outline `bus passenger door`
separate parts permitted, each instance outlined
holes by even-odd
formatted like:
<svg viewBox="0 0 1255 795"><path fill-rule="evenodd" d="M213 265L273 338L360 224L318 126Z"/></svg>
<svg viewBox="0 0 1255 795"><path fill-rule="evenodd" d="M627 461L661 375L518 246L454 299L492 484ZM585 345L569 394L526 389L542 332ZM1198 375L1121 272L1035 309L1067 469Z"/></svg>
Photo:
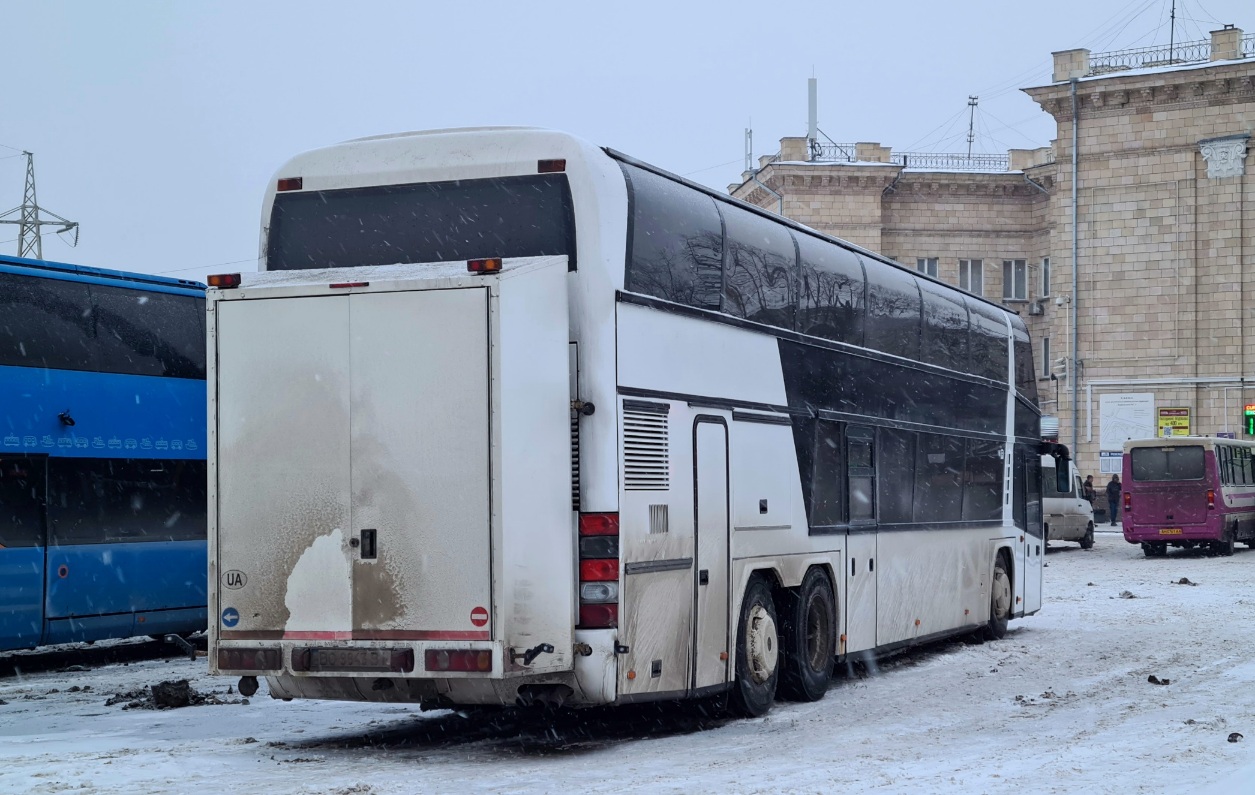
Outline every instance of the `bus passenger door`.
<svg viewBox="0 0 1255 795"><path fill-rule="evenodd" d="M1025 488L1025 523L1027 532L1022 532L1023 539L1020 566L1022 574L1017 579L1016 596L1022 596L1022 603L1013 606L1013 614L1035 613L1042 606L1042 582L1045 548L1045 534L1042 503L1042 469L1039 457L1030 451L1023 456L1024 463L1017 475L1023 479Z"/></svg>
<svg viewBox="0 0 1255 795"><path fill-rule="evenodd" d="M46 529L46 458L41 456L18 456L0 456L0 606L0 650L34 647L40 644L43 632L44 576L47 536Z"/></svg>
<svg viewBox="0 0 1255 795"><path fill-rule="evenodd" d="M850 426L846 436L846 475L849 527L847 538L846 573L847 582L846 653L874 648L877 644L878 601L877 566L877 534L875 496L875 458L874 429Z"/></svg>
<svg viewBox="0 0 1255 795"><path fill-rule="evenodd" d="M693 687L698 689L727 682L730 657L729 630L729 479L728 430L723 418L699 417L694 428L695 526L696 564L695 571L694 672Z"/></svg>

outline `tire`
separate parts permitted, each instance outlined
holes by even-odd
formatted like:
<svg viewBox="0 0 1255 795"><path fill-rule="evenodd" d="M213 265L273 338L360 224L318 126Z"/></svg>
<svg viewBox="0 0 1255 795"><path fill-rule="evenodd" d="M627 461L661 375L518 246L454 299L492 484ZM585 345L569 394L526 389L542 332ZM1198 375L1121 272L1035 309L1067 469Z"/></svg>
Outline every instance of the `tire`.
<svg viewBox="0 0 1255 795"><path fill-rule="evenodd" d="M1004 556L1000 554L995 558L993 577L991 584L991 595L990 616L983 633L987 640L997 640L1006 636L1013 599L1012 583L1006 567Z"/></svg>
<svg viewBox="0 0 1255 795"><path fill-rule="evenodd" d="M1088 524L1085 535L1079 540L1080 548L1086 550L1091 549L1094 545L1094 526L1092 522Z"/></svg>
<svg viewBox="0 0 1255 795"><path fill-rule="evenodd" d="M1217 555L1226 557L1234 555L1235 549L1235 540L1233 531L1226 531L1221 541L1215 542L1212 549Z"/></svg>
<svg viewBox="0 0 1255 795"><path fill-rule="evenodd" d="M742 601L737 633L736 664L736 680L730 693L729 708L734 714L744 717L758 717L768 712L773 704L779 677L779 638L777 628L776 612L771 590L763 579L755 577L750 581Z"/></svg>
<svg viewBox="0 0 1255 795"><path fill-rule="evenodd" d="M812 702L823 698L830 684L835 655L836 618L835 599L829 579L822 569L811 568L797 589L786 592L780 603L780 632L783 656L781 663L780 694L789 700Z"/></svg>

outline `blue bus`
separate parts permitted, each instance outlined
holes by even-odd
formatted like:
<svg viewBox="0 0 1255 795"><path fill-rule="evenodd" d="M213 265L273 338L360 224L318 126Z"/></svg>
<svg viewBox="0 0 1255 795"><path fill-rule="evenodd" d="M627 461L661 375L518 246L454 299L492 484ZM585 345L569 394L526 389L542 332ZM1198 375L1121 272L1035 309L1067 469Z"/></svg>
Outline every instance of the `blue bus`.
<svg viewBox="0 0 1255 795"><path fill-rule="evenodd" d="M187 634L206 627L206 417L204 285L190 281L0 256L0 650L140 635Z"/></svg>

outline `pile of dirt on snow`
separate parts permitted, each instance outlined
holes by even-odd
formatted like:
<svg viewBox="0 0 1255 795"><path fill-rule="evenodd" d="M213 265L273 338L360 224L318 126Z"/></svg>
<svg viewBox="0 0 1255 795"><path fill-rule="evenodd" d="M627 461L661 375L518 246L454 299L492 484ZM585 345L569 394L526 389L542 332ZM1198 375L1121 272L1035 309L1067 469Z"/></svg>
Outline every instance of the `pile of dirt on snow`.
<svg viewBox="0 0 1255 795"><path fill-rule="evenodd" d="M200 693L190 686L186 679L163 682L139 689L115 694L105 702L105 706L123 705L122 709L170 709L191 706L249 704L249 700L245 698L225 699L214 693ZM231 695L232 691L229 687L224 695Z"/></svg>

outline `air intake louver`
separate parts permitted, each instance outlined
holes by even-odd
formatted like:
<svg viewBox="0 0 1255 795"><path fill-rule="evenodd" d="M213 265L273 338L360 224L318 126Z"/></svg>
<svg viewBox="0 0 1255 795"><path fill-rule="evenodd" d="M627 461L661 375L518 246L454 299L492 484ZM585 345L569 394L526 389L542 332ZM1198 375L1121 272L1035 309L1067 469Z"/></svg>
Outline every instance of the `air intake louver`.
<svg viewBox="0 0 1255 795"><path fill-rule="evenodd" d="M664 491L669 489L669 474L668 405L634 401L624 401L623 422L624 475L624 489L631 491Z"/></svg>
<svg viewBox="0 0 1255 795"><path fill-rule="evenodd" d="M572 497L572 509L577 512L580 510L580 429L579 422L580 414L572 410L570 419L571 427L571 475Z"/></svg>

